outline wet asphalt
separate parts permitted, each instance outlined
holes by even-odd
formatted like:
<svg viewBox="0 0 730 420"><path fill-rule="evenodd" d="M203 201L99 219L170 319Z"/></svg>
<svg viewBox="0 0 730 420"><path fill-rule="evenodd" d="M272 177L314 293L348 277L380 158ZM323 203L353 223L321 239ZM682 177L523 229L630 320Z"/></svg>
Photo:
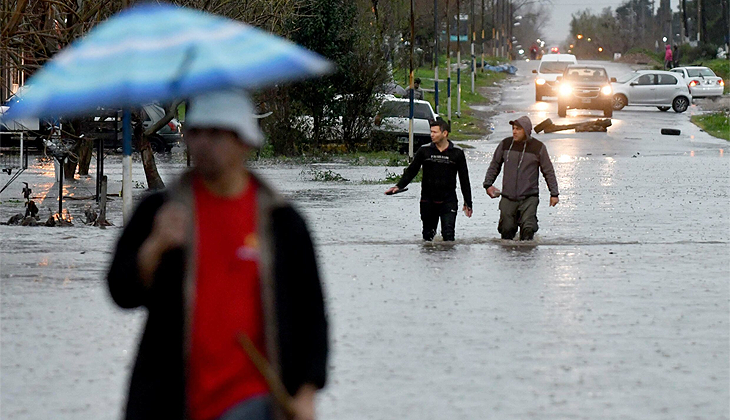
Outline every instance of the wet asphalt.
<svg viewBox="0 0 730 420"><path fill-rule="evenodd" d="M320 260L331 326L332 350L328 388L319 396L320 419L725 419L729 419L730 381L729 287L730 273L730 169L726 142L713 138L689 122L690 114L703 112L695 106L681 114L631 106L615 113L608 133L575 133L571 131L535 135L548 146L561 191L559 206L548 208L548 190L542 178L537 240L524 243L497 239L498 201L488 198L480 186L496 144L511 133L508 120L527 114L535 124L549 117L558 125L603 117L599 111L570 111L565 119L558 118L554 97L535 104L530 63L521 62L518 74L503 84L491 128L481 140L465 142L474 199L474 217L457 217L456 243L422 243L418 210L419 183L410 185L408 193L384 197L386 186L361 183L403 168L334 164L314 165L256 165L256 169L296 203L309 220ZM119 227L102 230L78 225L69 229L1 227L0 419L119 419L144 312L115 309L108 296L103 277ZM54 190L52 164L37 164L23 176L42 200L42 216L53 206ZM184 167L182 156L174 154L160 160L160 172L169 183ZM16 184L1 195L0 218L5 220L18 211ZM350 180L342 183L314 182L306 170L331 170ZM121 167L112 155L107 162L111 192L121 178ZM120 199L110 202L110 220L121 226ZM630 66L607 63L608 75L618 77ZM91 192L89 180L79 180L75 193ZM661 136L661 128L680 128L680 136ZM82 201L67 204L80 219ZM143 180L141 164L136 164L134 178Z"/></svg>

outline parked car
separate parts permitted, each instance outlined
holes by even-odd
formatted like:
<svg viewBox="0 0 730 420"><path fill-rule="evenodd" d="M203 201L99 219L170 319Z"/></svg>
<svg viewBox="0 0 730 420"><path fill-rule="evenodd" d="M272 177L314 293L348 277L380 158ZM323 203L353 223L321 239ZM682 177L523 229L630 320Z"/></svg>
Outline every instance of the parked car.
<svg viewBox="0 0 730 420"><path fill-rule="evenodd" d="M174 118L163 126L154 134L149 137L150 144L154 152L169 152L173 147L178 146L182 139L181 126L178 120ZM165 109L156 104L147 104L142 107L140 114L145 130L163 118L166 113Z"/></svg>
<svg viewBox="0 0 730 420"><path fill-rule="evenodd" d="M557 81L557 77L562 75L565 69L568 65L577 64L576 56L569 54L549 54L543 56L541 61L537 70L531 71L537 75L535 82L535 101L541 101L544 96L558 96Z"/></svg>
<svg viewBox="0 0 730 420"><path fill-rule="evenodd" d="M612 118L613 92L610 82L615 82L616 78L609 78L605 68L598 66L569 65L558 79L559 83L558 112L559 117L565 117L567 108L594 109L603 111L605 117Z"/></svg>
<svg viewBox="0 0 730 420"><path fill-rule="evenodd" d="M724 83L723 79L719 77L708 67L696 66L688 66L686 67L677 67L669 71L680 74L686 81L693 98L717 97L723 95L724 87Z"/></svg>
<svg viewBox="0 0 730 420"><path fill-rule="evenodd" d="M640 70L620 76L617 81L611 84L614 92L613 99L613 110L620 110L627 106L655 106L661 111L666 111L671 108L678 113L686 111L692 100L692 96L682 76L668 71L650 70Z"/></svg>
<svg viewBox="0 0 730 420"><path fill-rule="evenodd" d="M87 118L82 121L82 131L95 138L102 139L107 146L117 149L122 147L122 114L121 110L98 109L95 116ZM181 124L174 118L163 126L154 134L149 137L150 146L154 152L168 152L182 141ZM164 117L166 112L162 107L156 104L145 104L137 111L145 130Z"/></svg>
<svg viewBox="0 0 730 420"><path fill-rule="evenodd" d="M409 99L401 98L385 95L379 110L374 119L371 131L371 139L379 137L395 138L400 152L408 152L409 136L409 118L410 110ZM434 121L437 117L429 102L424 100L414 100L414 119L413 123L414 141L414 151L423 145L431 142L430 133L430 121Z"/></svg>

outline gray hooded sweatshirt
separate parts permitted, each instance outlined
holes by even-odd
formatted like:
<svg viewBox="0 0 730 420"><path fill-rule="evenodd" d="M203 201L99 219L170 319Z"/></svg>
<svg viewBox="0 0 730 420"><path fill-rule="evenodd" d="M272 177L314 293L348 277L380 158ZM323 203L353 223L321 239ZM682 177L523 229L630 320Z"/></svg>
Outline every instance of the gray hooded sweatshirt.
<svg viewBox="0 0 730 420"><path fill-rule="evenodd" d="M539 196L539 171L542 171L551 195L557 197L559 194L558 185L553 166L544 144L531 136L532 125L528 117L524 116L510 122L510 124L516 124L522 127L527 135L527 139L523 141L514 141L513 137L508 137L502 140L498 145L486 174L483 185L485 189L493 185L504 163L503 185L501 195L511 200L518 201L533 196Z"/></svg>

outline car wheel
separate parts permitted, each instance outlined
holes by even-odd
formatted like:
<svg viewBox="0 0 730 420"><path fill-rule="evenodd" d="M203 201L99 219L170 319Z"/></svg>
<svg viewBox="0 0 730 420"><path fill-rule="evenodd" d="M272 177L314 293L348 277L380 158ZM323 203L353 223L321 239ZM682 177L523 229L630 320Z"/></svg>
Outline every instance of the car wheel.
<svg viewBox="0 0 730 420"><path fill-rule="evenodd" d="M165 151L165 145L162 139L158 137L151 137L150 136L149 141L151 148L154 153L164 153Z"/></svg>
<svg viewBox="0 0 730 420"><path fill-rule="evenodd" d="M658 107L657 107L660 111L665 112L669 110L671 108L667 106L660 106Z"/></svg>
<svg viewBox="0 0 730 420"><path fill-rule="evenodd" d="M620 110L624 108L628 103L627 99L624 95L620 94L616 94L618 95L614 95L612 104L613 110Z"/></svg>
<svg viewBox="0 0 730 420"><path fill-rule="evenodd" d="M603 109L603 114L605 118L612 118L613 113L613 109L610 105Z"/></svg>
<svg viewBox="0 0 730 420"><path fill-rule="evenodd" d="M563 104L558 103L558 116L562 118L566 117L567 111L567 106Z"/></svg>
<svg viewBox="0 0 730 420"><path fill-rule="evenodd" d="M676 98L675 98L672 104L672 107L675 112L680 113L685 112L689 105L689 100L685 97L681 96Z"/></svg>

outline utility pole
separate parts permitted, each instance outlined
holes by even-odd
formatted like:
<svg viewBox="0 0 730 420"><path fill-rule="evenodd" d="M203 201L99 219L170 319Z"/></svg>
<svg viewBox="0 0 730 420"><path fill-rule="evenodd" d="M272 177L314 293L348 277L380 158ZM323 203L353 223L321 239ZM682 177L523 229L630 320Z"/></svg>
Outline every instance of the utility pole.
<svg viewBox="0 0 730 420"><path fill-rule="evenodd" d="M411 32L410 37L410 49L409 72L409 84L410 88L409 93L409 159L413 161L414 151L414 136L413 129L414 107L414 63L413 59L414 51L415 34L414 5L414 0L410 0L410 28Z"/></svg>
<svg viewBox="0 0 730 420"><path fill-rule="evenodd" d="M686 1L687 0L681 0L680 3L681 10L682 16L682 24L683 30L682 34L683 34L682 38L683 42L689 39L689 29L687 23Z"/></svg>
<svg viewBox="0 0 730 420"><path fill-rule="evenodd" d="M702 0L696 0L698 16L697 21L697 40L698 42L702 42L702 38L703 38L705 34L703 32L703 19Z"/></svg>
<svg viewBox="0 0 730 420"><path fill-rule="evenodd" d="M452 110L451 87L451 50L450 52L451 41L450 22L451 20L449 4L449 0L446 0L446 9L447 31L447 112L449 125L451 124L452 118Z"/></svg>
<svg viewBox="0 0 730 420"><path fill-rule="evenodd" d="M460 109L461 107L461 81L460 77L461 73L460 69L461 65L460 55L461 51L460 42L460 19L461 13L460 4L460 0L456 0L457 10L456 19L457 39L457 109L456 114L460 119L461 115Z"/></svg>
<svg viewBox="0 0 730 420"><path fill-rule="evenodd" d="M471 14L470 18L471 28L471 41L470 45L471 59L471 93L474 93L475 89L475 77L476 67L475 50L476 32L475 23L474 8L474 4L475 0L471 0Z"/></svg>
<svg viewBox="0 0 730 420"><path fill-rule="evenodd" d="M502 0L502 6L500 12L501 17L500 20L501 30L500 41L500 56L504 58L505 48L505 43L507 42L505 38L506 34L505 22L506 18L506 10L505 8L506 4L506 0Z"/></svg>
<svg viewBox="0 0 730 420"><path fill-rule="evenodd" d="M485 55L485 29L484 24L485 4L485 0L482 0L481 5L481 61L481 72L484 73Z"/></svg>
<svg viewBox="0 0 730 420"><path fill-rule="evenodd" d="M497 32L496 30L497 26L496 11L496 7L495 0L490 0L491 7L492 23L492 56L495 57L497 56Z"/></svg>
<svg viewBox="0 0 730 420"><path fill-rule="evenodd" d="M439 43L440 33L438 25L438 0L434 0L434 21L435 41L434 52L435 72L434 76L435 102L435 111L438 116L439 114L439 47Z"/></svg>
<svg viewBox="0 0 730 420"><path fill-rule="evenodd" d="M511 1L508 1L508 40L509 44L508 53L508 60L512 60L513 40L513 28L514 26L513 5Z"/></svg>

